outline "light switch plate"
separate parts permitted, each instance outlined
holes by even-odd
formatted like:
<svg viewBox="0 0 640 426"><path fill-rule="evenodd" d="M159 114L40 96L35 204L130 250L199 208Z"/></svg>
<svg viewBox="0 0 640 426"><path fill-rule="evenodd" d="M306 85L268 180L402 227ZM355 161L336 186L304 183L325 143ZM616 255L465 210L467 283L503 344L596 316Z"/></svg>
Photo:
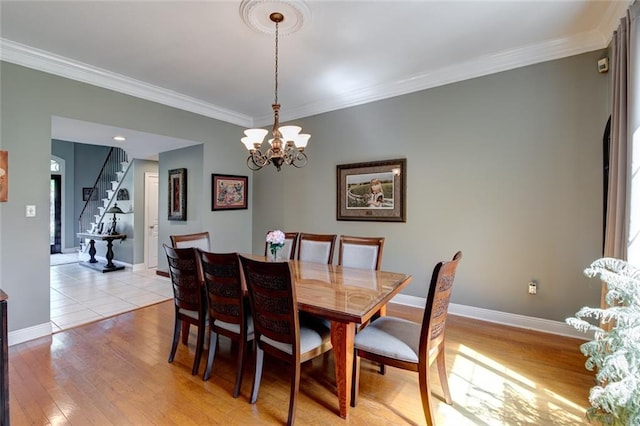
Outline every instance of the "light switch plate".
<svg viewBox="0 0 640 426"><path fill-rule="evenodd" d="M26 217L35 217L36 215L36 206L34 205L26 205Z"/></svg>

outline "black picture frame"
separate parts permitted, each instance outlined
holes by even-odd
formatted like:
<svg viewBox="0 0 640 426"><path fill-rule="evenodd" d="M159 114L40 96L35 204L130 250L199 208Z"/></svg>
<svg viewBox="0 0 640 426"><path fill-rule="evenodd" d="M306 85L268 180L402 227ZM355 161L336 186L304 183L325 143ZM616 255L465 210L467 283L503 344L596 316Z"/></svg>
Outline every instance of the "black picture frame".
<svg viewBox="0 0 640 426"><path fill-rule="evenodd" d="M82 189L82 193L83 201L94 201L98 200L98 195L97 190L94 191L92 187L83 187Z"/></svg>
<svg viewBox="0 0 640 426"><path fill-rule="evenodd" d="M337 165L337 203L336 208L337 220L356 221L406 222L406 159L395 159L390 160Z"/></svg>
<svg viewBox="0 0 640 426"><path fill-rule="evenodd" d="M168 220L185 221L187 220L187 168L181 168L179 169L173 169L168 171Z"/></svg>
<svg viewBox="0 0 640 426"><path fill-rule="evenodd" d="M248 176L231 175L221 174L212 174L212 189L211 187L212 196L211 207L212 211L229 210L239 210L248 208Z"/></svg>

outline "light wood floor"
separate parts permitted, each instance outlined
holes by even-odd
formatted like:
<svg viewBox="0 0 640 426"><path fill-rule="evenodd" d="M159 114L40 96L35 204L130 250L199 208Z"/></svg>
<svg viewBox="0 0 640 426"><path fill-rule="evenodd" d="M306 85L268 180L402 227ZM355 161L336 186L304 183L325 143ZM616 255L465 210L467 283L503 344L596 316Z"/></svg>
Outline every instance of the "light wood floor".
<svg viewBox="0 0 640 426"><path fill-rule="evenodd" d="M172 332L173 308L169 301L10 347L9 354L11 425L71 424L76 425L130 425L281 424L286 422L289 391L288 366L266 357L258 404L250 405L247 400L251 388L252 366L246 371L240 398L231 397L235 375L235 352L223 337L212 377L208 382L190 374L192 364L194 332L189 347L180 344L174 364L167 363ZM453 406L448 406L438 398L441 393L439 384L434 384L438 425L583 425L588 392L593 383L592 374L584 369L584 358L577 348L582 341L450 316L448 324L447 359ZM332 358L320 358L303 366L296 420L299 425L379 425L424 424L417 379L414 373L388 368L385 376L377 374L375 366L362 361L360 404L351 410L347 421L338 417ZM422 317L419 310L393 305L387 313L417 320Z"/></svg>

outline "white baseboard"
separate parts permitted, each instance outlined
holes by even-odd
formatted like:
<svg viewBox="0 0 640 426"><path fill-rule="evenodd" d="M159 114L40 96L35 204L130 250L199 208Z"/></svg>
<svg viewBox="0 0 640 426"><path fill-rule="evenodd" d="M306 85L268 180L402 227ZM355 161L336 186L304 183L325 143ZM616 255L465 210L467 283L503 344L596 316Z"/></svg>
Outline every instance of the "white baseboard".
<svg viewBox="0 0 640 426"><path fill-rule="evenodd" d="M21 343L31 340L50 335L52 334L52 327L50 322L14 331L8 333L8 346L10 346Z"/></svg>
<svg viewBox="0 0 640 426"><path fill-rule="evenodd" d="M61 253L65 254L76 253L79 251L79 247L71 247L73 248L69 248L61 249Z"/></svg>
<svg viewBox="0 0 640 426"><path fill-rule="evenodd" d="M559 335L585 340L589 340L594 337L590 334L581 332L566 323L562 322L515 314L475 307L450 303L448 312L453 315L462 316L505 325ZM424 309L426 302L425 298L399 294L392 299L393 303L415 307Z"/></svg>
<svg viewBox="0 0 640 426"><path fill-rule="evenodd" d="M135 272L144 271L148 269L145 263L141 263L137 264L134 264L132 267L132 271Z"/></svg>

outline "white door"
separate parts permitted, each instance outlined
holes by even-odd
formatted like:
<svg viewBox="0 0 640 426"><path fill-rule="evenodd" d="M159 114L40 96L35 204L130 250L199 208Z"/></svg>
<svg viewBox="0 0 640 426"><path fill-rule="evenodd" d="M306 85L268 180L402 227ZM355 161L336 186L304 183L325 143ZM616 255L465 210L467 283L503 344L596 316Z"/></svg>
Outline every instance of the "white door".
<svg viewBox="0 0 640 426"><path fill-rule="evenodd" d="M151 173L147 172L144 174L145 180L145 238L144 242L145 252L145 263L148 268L155 268L158 264L158 173Z"/></svg>

